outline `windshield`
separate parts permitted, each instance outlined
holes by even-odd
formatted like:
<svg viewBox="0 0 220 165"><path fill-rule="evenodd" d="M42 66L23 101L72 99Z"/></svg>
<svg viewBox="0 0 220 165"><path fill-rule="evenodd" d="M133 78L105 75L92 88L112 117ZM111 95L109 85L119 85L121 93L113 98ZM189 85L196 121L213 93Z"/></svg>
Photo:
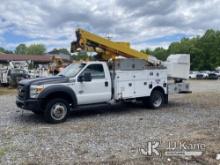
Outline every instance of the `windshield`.
<svg viewBox="0 0 220 165"><path fill-rule="evenodd" d="M76 76L76 74L87 64L81 63L77 63L79 64L71 64L68 66L62 71L57 75L59 76L72 77Z"/></svg>

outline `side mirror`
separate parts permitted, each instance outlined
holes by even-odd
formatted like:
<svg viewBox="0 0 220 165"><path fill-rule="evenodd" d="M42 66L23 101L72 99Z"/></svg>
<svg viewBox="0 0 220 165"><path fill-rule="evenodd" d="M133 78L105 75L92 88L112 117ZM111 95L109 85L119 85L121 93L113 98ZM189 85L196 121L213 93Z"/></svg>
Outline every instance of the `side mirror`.
<svg viewBox="0 0 220 165"><path fill-rule="evenodd" d="M85 73L84 76L84 81L88 82L92 80L92 78L91 73Z"/></svg>
<svg viewBox="0 0 220 165"><path fill-rule="evenodd" d="M78 82L83 82L83 76L81 74L78 78Z"/></svg>
<svg viewBox="0 0 220 165"><path fill-rule="evenodd" d="M82 81L88 82L92 80L92 78L91 73L84 73L84 74L79 76L78 79L79 82L84 82Z"/></svg>

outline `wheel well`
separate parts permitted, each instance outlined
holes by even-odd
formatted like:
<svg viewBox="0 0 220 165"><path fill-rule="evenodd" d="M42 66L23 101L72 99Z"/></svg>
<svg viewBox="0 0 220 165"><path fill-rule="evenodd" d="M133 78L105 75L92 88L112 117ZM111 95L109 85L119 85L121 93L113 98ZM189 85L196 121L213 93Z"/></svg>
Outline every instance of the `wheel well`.
<svg viewBox="0 0 220 165"><path fill-rule="evenodd" d="M151 93L156 90L161 91L165 96L165 92L163 88L159 86L155 87L151 92Z"/></svg>
<svg viewBox="0 0 220 165"><path fill-rule="evenodd" d="M52 92L54 93L50 93L46 98L46 102L49 100L56 98L61 98L67 101L69 102L67 103L71 103L75 104L73 98L71 97L72 96L65 92Z"/></svg>

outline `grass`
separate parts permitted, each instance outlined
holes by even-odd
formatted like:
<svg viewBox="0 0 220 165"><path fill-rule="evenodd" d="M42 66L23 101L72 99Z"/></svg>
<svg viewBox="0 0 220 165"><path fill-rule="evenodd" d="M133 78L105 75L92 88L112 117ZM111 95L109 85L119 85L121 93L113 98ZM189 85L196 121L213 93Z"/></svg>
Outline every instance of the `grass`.
<svg viewBox="0 0 220 165"><path fill-rule="evenodd" d="M8 94L12 95L10 94L16 94L16 89L11 89L7 87L0 87L0 96L3 95L10 95Z"/></svg>
<svg viewBox="0 0 220 165"><path fill-rule="evenodd" d="M0 158L4 156L6 154L7 150L8 149L2 148L0 148Z"/></svg>

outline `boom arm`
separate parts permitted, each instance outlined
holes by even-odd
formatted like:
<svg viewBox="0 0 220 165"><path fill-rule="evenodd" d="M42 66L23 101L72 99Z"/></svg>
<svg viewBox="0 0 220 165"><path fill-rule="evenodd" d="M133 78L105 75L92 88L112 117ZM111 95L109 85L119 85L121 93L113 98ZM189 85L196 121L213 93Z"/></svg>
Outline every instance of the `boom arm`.
<svg viewBox="0 0 220 165"><path fill-rule="evenodd" d="M82 29L78 29L77 31L76 29L76 36L77 40L76 41L71 43L71 52L74 52L78 50L78 49L88 51L93 51L98 53L98 55L100 55L102 59L106 60L110 59L114 59L117 56L123 56L129 58L135 58L147 60L148 59L148 55L145 54L130 48L130 44L125 42L114 42L99 36L86 31Z"/></svg>

